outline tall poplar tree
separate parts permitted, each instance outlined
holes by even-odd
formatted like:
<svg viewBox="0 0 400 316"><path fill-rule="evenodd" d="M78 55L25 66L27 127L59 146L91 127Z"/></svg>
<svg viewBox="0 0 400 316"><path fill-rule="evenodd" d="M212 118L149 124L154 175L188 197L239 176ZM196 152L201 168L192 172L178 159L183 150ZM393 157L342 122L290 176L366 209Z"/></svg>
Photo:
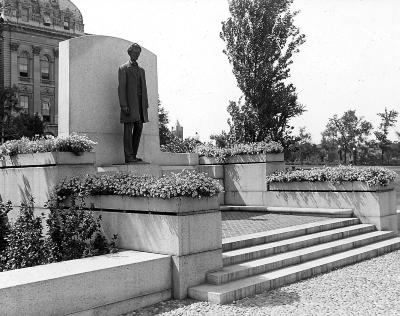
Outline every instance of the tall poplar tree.
<svg viewBox="0 0 400 316"><path fill-rule="evenodd" d="M290 120L304 112L304 106L297 101L296 87L288 81L290 74L290 67L293 55L299 52L299 46L305 42L305 36L294 23L294 18L297 13L289 10L293 0L229 0L230 17L222 23L222 31L219 36L227 43L224 51L233 67L233 72L237 80L238 85L244 96L244 105L232 101L227 109L231 117L229 121L230 131L238 141L260 141L269 136L274 140L283 140ZM247 129L244 133L243 128Z"/></svg>

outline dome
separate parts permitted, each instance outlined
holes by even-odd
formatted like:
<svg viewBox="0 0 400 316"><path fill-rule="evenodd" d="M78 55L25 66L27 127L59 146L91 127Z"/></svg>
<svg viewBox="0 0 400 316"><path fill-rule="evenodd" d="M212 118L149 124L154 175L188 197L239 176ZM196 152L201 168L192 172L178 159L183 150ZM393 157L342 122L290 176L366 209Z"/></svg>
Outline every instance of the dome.
<svg viewBox="0 0 400 316"><path fill-rule="evenodd" d="M21 23L32 22L38 22L48 26L49 23L58 26L63 26L64 21L68 19L72 24L76 25L76 29L83 32L83 20L81 12L75 4L68 0L0 0L0 11L2 11L5 20L16 21Z"/></svg>

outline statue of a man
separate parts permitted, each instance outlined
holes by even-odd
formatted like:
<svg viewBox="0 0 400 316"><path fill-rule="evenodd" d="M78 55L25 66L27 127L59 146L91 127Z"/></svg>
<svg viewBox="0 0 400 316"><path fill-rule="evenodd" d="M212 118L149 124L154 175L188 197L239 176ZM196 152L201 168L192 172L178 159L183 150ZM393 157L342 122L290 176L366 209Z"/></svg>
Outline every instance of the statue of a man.
<svg viewBox="0 0 400 316"><path fill-rule="evenodd" d="M141 48L138 44L134 43L127 50L130 60L119 67L118 74L118 79L119 83L118 90L119 100L121 109L120 122L124 124L124 138L123 136L125 159L125 163L131 163L140 162L143 160L137 157L137 153L144 123L148 122L148 100L145 76L145 72L143 68L139 67L137 60L141 52Z"/></svg>

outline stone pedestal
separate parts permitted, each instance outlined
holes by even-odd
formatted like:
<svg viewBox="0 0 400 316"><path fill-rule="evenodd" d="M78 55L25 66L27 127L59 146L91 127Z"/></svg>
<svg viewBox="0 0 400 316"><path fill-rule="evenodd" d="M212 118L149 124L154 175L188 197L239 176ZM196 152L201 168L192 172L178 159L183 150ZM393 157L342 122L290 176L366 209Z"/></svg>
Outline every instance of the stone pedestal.
<svg viewBox="0 0 400 316"><path fill-rule="evenodd" d="M134 198L115 196L99 196L86 198L86 205L92 207L102 215L102 228L106 236L111 237L118 232L118 248L172 255L172 263L173 296L177 299L187 298L187 289L192 286L204 283L208 271L222 269L222 247L221 214L217 197L199 199L186 197L169 199L151 198Z"/></svg>

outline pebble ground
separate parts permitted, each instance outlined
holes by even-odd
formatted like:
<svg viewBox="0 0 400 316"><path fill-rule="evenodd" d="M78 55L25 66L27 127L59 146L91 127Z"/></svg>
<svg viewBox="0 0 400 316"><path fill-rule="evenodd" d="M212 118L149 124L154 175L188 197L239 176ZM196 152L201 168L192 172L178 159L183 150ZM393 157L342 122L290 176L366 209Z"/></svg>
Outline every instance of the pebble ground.
<svg viewBox="0 0 400 316"><path fill-rule="evenodd" d="M231 304L223 305L217 305L191 300L173 300L164 302L126 314L124 316L147 316L154 315L175 316L192 315L225 316L237 315L244 316L274 315L278 316L293 315L375 315L400 316L400 250L373 259L349 266L271 291L237 301Z"/></svg>

